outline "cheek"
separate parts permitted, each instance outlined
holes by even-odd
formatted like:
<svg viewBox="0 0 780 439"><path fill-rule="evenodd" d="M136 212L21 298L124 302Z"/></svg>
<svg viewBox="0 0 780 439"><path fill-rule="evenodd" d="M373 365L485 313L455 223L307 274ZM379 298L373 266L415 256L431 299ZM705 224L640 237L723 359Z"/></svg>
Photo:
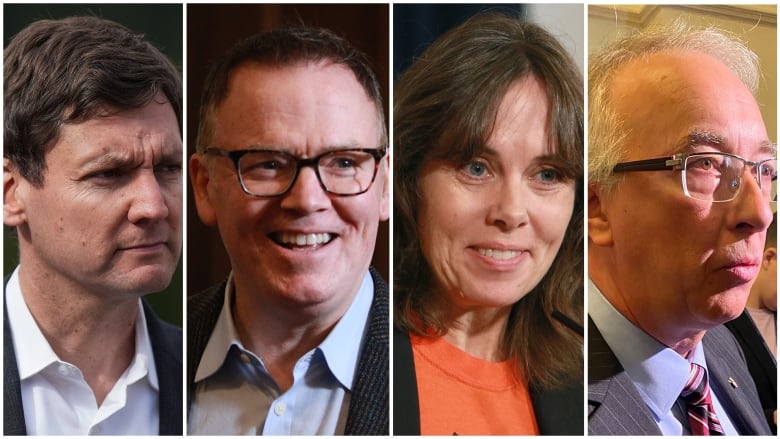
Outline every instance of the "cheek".
<svg viewBox="0 0 780 439"><path fill-rule="evenodd" d="M536 201L535 208L529 209L529 214L534 220L535 228L541 240L552 244L557 248L561 243L572 216L574 205L574 194L572 190L562 195L556 199L540 199Z"/></svg>

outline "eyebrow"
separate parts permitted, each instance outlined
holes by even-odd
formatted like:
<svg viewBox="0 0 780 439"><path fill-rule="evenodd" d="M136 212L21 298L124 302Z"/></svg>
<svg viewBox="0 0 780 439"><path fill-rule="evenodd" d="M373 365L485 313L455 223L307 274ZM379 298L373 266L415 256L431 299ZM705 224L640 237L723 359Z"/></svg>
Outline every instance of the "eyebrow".
<svg viewBox="0 0 780 439"><path fill-rule="evenodd" d="M140 160L134 159L134 155L127 151L110 151L108 153L95 157L84 162L83 166L90 169L95 168L121 168L139 166L143 159ZM153 164L176 162L183 162L182 151L178 146L173 148L167 148L161 155L157 156L157 160Z"/></svg>
<svg viewBox="0 0 780 439"><path fill-rule="evenodd" d="M674 154L678 153L689 152L698 146L702 146L707 145L720 148L728 144L726 137L713 131L701 129L695 129L679 141L675 149ZM777 150L777 144L768 140L766 140L761 143L758 153L763 153L776 154Z"/></svg>
<svg viewBox="0 0 780 439"><path fill-rule="evenodd" d="M366 146L355 142L349 143L330 145L325 146L317 155L335 151L354 149L378 149L382 146ZM260 150L284 152L292 155L297 156L293 151L297 148L292 147L267 144L252 144L244 148L240 148L240 150Z"/></svg>

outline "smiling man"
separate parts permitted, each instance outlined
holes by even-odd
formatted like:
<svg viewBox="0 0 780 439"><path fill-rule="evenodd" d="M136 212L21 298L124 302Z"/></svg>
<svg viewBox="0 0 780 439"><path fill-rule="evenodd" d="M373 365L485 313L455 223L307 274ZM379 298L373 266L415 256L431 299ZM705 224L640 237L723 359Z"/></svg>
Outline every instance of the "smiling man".
<svg viewBox="0 0 780 439"><path fill-rule="evenodd" d="M4 385L4 434L9 435L32 434L46 435L129 434L150 435L182 433L182 332L157 318L141 297L168 287L181 252L182 166L181 116L181 83L177 70L167 58L142 37L113 22L91 16L35 22L17 34L4 52L4 223L18 234L20 264L5 282Z"/></svg>
<svg viewBox="0 0 780 439"><path fill-rule="evenodd" d="M296 28L260 34L239 43L213 67L206 81L196 155L191 158L190 168L199 217L207 224L217 226L230 258L232 272L226 281L193 297L188 301L190 390L189 431L193 434L252 434L281 435L388 434L388 288L381 276L369 267L380 221L388 219L388 171L385 124L378 83L361 54L327 30Z"/></svg>
<svg viewBox="0 0 780 439"><path fill-rule="evenodd" d="M741 351L723 323L740 316L760 267L765 235L772 218L770 187L776 178L776 151L769 139L754 95L759 73L755 55L741 43L713 29L693 29L680 25L628 36L591 58L589 80L589 171L588 247L589 269L589 433L598 435L771 434Z"/></svg>

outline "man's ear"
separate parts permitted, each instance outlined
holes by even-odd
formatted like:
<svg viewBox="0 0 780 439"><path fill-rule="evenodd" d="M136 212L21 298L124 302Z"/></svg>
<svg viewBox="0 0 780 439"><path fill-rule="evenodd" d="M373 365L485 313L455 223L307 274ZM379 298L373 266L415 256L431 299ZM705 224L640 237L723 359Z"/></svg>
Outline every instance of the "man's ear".
<svg viewBox="0 0 780 439"><path fill-rule="evenodd" d="M777 249L774 247L769 247L764 250L761 269L765 270L769 269L772 263L777 263Z"/></svg>
<svg viewBox="0 0 780 439"><path fill-rule="evenodd" d="M389 169L390 157L389 152L382 160L381 166L384 170L380 174L381 181L374 183L380 183L382 186L381 190L380 209L380 221L385 221L389 219L390 201L390 194L391 186L389 178Z"/></svg>
<svg viewBox="0 0 780 439"><path fill-rule="evenodd" d="M600 187L594 184L589 184L588 189L588 233L589 239L594 245L603 246L610 246L614 243L611 230L611 226L604 210L603 202Z"/></svg>
<svg viewBox="0 0 780 439"><path fill-rule="evenodd" d="M25 200L30 183L23 179L23 178L12 164L8 158L4 158L4 167L3 171L4 183L4 224L11 227L16 227L26 223Z"/></svg>
<svg viewBox="0 0 780 439"><path fill-rule="evenodd" d="M195 153L191 158L189 164L189 169L197 211L202 222L207 225L212 226L217 224L216 212L209 194L208 189L210 178L208 166L205 155L200 153Z"/></svg>

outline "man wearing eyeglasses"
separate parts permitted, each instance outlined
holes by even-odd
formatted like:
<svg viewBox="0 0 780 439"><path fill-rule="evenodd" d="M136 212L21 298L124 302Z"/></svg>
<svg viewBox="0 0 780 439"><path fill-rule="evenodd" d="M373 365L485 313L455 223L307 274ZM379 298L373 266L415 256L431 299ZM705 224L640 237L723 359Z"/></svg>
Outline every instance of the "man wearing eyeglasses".
<svg viewBox="0 0 780 439"><path fill-rule="evenodd" d="M772 219L771 192L776 176L776 148L769 139L754 95L759 75L756 57L741 43L713 29L693 29L681 24L629 36L591 57L589 79L589 279L589 433L599 435L770 434L755 388L738 345L722 324L740 315L760 266L766 230Z"/></svg>
<svg viewBox="0 0 780 439"><path fill-rule="evenodd" d="M294 28L256 35L235 45L212 69L206 81L198 140L198 152L191 159L190 168L199 217L207 224L218 227L233 268L227 281L191 298L188 304L188 333L190 394L188 428L191 434L250 434L281 435L388 434L388 287L379 274L370 267L379 222L387 219L389 194L386 132L379 84L361 54L330 31L308 28Z"/></svg>

